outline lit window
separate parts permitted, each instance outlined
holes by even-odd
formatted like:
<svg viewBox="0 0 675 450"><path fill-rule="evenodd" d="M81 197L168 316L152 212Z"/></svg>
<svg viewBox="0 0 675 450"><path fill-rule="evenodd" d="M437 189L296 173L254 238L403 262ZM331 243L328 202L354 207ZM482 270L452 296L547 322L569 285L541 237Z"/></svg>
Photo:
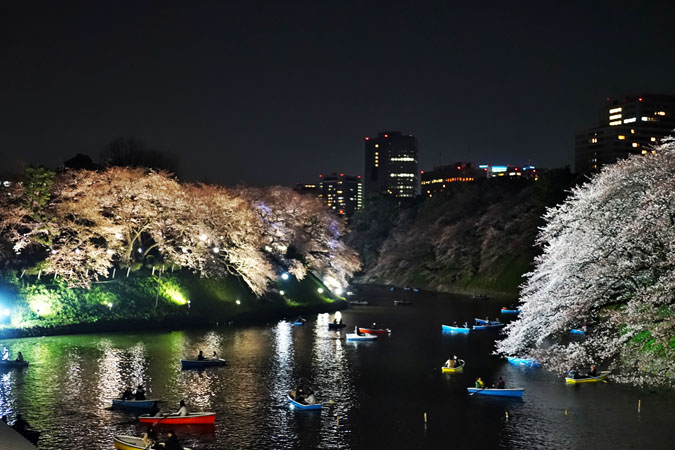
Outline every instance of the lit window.
<svg viewBox="0 0 675 450"><path fill-rule="evenodd" d="M636 148L639 147L639 143L635 142L633 142L632 145L632 147Z"/></svg>
<svg viewBox="0 0 675 450"><path fill-rule="evenodd" d="M636 122L637 119L634 117L632 118L625 119L624 118L623 123L631 123Z"/></svg>
<svg viewBox="0 0 675 450"><path fill-rule="evenodd" d="M652 142L656 142L656 138L655 137L651 137L650 140Z"/></svg>
<svg viewBox="0 0 675 450"><path fill-rule="evenodd" d="M633 129L631 129L631 134L635 134L635 130Z"/></svg>
<svg viewBox="0 0 675 450"><path fill-rule="evenodd" d="M621 112L622 110L621 106L616 108L610 109L609 112L611 114L618 113L616 112Z"/></svg>
<svg viewBox="0 0 675 450"><path fill-rule="evenodd" d="M613 121L609 122L610 127L611 126L620 125L622 123L621 120L616 120L618 121Z"/></svg>
<svg viewBox="0 0 675 450"><path fill-rule="evenodd" d="M611 115L609 116L609 120L620 119L622 116L622 114L614 114L616 115Z"/></svg>
<svg viewBox="0 0 675 450"><path fill-rule="evenodd" d="M626 136L625 138L625 135L618 135L618 139L621 140L625 140Z"/></svg>
<svg viewBox="0 0 675 450"><path fill-rule="evenodd" d="M648 153L647 150L642 150L642 154L645 155Z"/></svg>
<svg viewBox="0 0 675 450"><path fill-rule="evenodd" d="M641 116L641 120L644 121L653 121L654 119L652 118L643 116L642 118Z"/></svg>
<svg viewBox="0 0 675 450"><path fill-rule="evenodd" d="M654 113L657 115L664 116L667 114L663 111L659 111Z"/></svg>
<svg viewBox="0 0 675 450"><path fill-rule="evenodd" d="M375 148L379 148L379 144L375 144Z"/></svg>
<svg viewBox="0 0 675 450"><path fill-rule="evenodd" d="M598 141L598 139L596 138L592 138L590 142L593 143L597 143Z"/></svg>

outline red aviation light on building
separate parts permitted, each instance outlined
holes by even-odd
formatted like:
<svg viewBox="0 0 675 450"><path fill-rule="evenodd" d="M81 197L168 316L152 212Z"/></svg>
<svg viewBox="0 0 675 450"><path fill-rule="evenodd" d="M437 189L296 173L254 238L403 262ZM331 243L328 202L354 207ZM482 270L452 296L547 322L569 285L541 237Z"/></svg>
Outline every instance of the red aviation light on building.
<svg viewBox="0 0 675 450"><path fill-rule="evenodd" d="M387 138L388 138L388 134L384 134L384 137Z"/></svg>
<svg viewBox="0 0 675 450"><path fill-rule="evenodd" d="M424 174L424 170L421 170L420 173L423 174Z"/></svg>
<svg viewBox="0 0 675 450"><path fill-rule="evenodd" d="M371 139L369 137L365 137L366 142L367 141Z"/></svg>
<svg viewBox="0 0 675 450"><path fill-rule="evenodd" d="M319 174L319 177L321 178L324 176L321 174Z"/></svg>
<svg viewBox="0 0 675 450"><path fill-rule="evenodd" d="M358 178L360 179L361 177L359 174Z"/></svg>
<svg viewBox="0 0 675 450"><path fill-rule="evenodd" d="M461 170L461 166L457 166L457 170Z"/></svg>
<svg viewBox="0 0 675 450"><path fill-rule="evenodd" d="M340 209L339 212L340 215L344 215L344 210Z"/></svg>
<svg viewBox="0 0 675 450"><path fill-rule="evenodd" d="M341 173L340 176L343 177L344 177L344 173Z"/></svg>
<svg viewBox="0 0 675 450"><path fill-rule="evenodd" d="M639 102L642 102L643 100L642 96L641 98L640 96L638 99Z"/></svg>

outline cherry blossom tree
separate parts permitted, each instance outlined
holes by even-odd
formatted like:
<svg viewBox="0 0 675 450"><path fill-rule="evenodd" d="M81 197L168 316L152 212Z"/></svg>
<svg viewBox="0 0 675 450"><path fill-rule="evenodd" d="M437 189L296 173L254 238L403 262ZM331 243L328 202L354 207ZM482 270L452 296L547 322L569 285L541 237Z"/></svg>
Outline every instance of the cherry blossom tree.
<svg viewBox="0 0 675 450"><path fill-rule="evenodd" d="M527 275L521 293L521 316L505 328L506 337L497 344L497 352L509 355L537 355L556 371L595 362L622 368L622 379L638 383L650 382L650 374L673 381L675 377L675 353L673 347L675 330L675 140L668 138L650 154L633 156L606 167L588 182L574 189L566 201L545 214L545 223L536 240L544 252L536 258L534 270ZM588 324L587 335L581 339L570 337L569 330Z"/></svg>

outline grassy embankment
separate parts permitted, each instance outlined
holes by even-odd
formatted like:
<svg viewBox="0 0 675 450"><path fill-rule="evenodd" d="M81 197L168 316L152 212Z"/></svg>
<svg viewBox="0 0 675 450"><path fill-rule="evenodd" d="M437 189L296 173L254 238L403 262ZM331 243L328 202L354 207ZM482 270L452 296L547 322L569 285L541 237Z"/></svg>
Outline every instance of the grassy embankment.
<svg viewBox="0 0 675 450"><path fill-rule="evenodd" d="M238 278L232 277L217 279L200 278L182 271L152 275L151 270L143 269L127 276L125 272L113 279L93 283L89 289L68 288L63 281L27 276L19 278L15 272L3 274L0 279L0 337L64 334L69 333L196 326L235 321L254 321L303 313L333 310L343 307L345 303L335 296L315 277L310 275L300 282L292 278L278 281L275 291L262 298L256 298ZM320 286L324 291L323 295L318 293ZM10 312L9 317L4 314L5 310Z"/></svg>

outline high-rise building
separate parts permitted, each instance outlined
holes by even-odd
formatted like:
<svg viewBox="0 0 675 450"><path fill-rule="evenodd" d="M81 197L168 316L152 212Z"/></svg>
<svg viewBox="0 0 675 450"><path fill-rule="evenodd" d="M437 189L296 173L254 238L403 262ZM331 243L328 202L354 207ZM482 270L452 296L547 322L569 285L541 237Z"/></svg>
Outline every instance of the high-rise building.
<svg viewBox="0 0 675 450"><path fill-rule="evenodd" d="M405 135L397 131L378 132L377 137L365 137L365 192L367 197L375 195L390 195L397 198L412 198L420 193L420 174L418 168L418 151L416 138L411 134Z"/></svg>
<svg viewBox="0 0 675 450"><path fill-rule="evenodd" d="M329 175L320 175L319 192L319 196L326 204L331 209L341 216L351 217L356 211L361 209L363 205L363 185L361 180L361 176L354 176L334 173Z"/></svg>
<svg viewBox="0 0 675 450"><path fill-rule="evenodd" d="M606 105L601 109L599 127L586 130L577 134L575 138L575 172L580 173L596 171L603 165L612 163L631 154L646 154L654 151L652 147L663 137L672 133L675 128L675 96L651 94L630 95L620 100L608 100Z"/></svg>

